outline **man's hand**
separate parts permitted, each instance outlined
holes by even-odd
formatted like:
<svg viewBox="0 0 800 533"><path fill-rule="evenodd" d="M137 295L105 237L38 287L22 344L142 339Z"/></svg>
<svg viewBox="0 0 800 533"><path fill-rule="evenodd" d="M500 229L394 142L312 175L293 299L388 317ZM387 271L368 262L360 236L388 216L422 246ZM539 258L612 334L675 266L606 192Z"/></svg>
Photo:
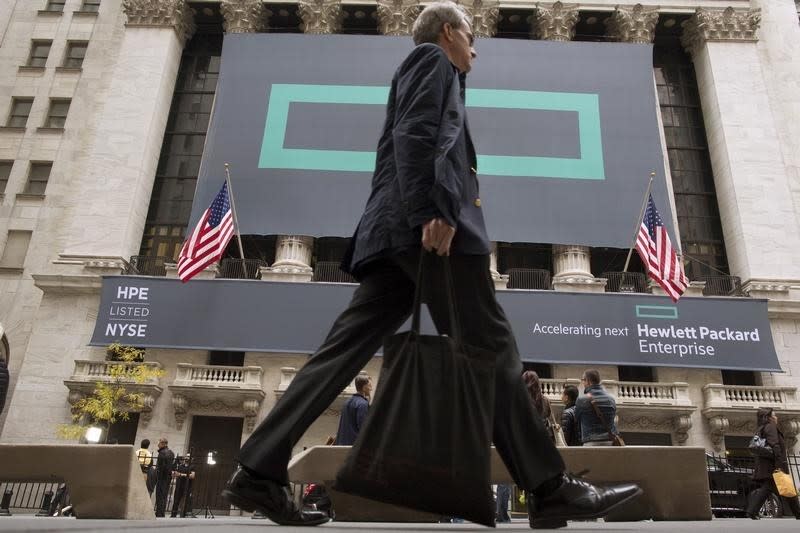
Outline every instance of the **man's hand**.
<svg viewBox="0 0 800 533"><path fill-rule="evenodd" d="M440 256L444 256L449 255L451 243L456 230L451 226L442 218L434 218L422 226L422 246L427 251L434 251Z"/></svg>

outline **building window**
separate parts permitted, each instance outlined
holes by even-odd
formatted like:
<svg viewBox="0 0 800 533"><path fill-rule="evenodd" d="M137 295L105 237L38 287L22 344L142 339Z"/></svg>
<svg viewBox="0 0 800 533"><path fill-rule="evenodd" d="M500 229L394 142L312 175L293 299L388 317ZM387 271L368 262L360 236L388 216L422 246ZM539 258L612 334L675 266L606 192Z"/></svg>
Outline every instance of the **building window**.
<svg viewBox="0 0 800 533"><path fill-rule="evenodd" d="M66 0L48 0L47 5L46 3L45 11L54 12L63 12Z"/></svg>
<svg viewBox="0 0 800 533"><path fill-rule="evenodd" d="M33 67L45 67L48 56L52 45L52 41L35 41L32 41L32 43L30 54L26 66Z"/></svg>
<svg viewBox="0 0 800 533"><path fill-rule="evenodd" d="M214 98L219 71L222 42L221 25L223 17L215 10L215 17L213 23L198 25L198 31L185 48L180 66L163 142L140 251L141 255L166 257L173 261L177 259L189 220L209 120ZM251 256L247 239L243 239L248 257L260 257L261 254ZM214 34L201 31L220 31Z"/></svg>
<svg viewBox="0 0 800 533"><path fill-rule="evenodd" d="M23 128L26 126L33 102L33 98L13 98L12 103L11 110L7 124L8 127L14 127Z"/></svg>
<svg viewBox="0 0 800 533"><path fill-rule="evenodd" d="M244 362L245 352L231 351L211 351L209 354L209 365L220 366L236 366L240 367L244 366Z"/></svg>
<svg viewBox="0 0 800 533"><path fill-rule="evenodd" d="M693 63L681 46L676 32L681 24L676 24L669 30L661 28L661 22L657 30L654 51L654 70L661 113L671 172L673 188L686 274L692 280L707 275L729 274L729 270L702 112Z"/></svg>
<svg viewBox="0 0 800 533"><path fill-rule="evenodd" d="M10 230L8 234L7 238L0 261L0 268L22 269L23 267L31 237L31 231L22 231Z"/></svg>
<svg viewBox="0 0 800 533"><path fill-rule="evenodd" d="M80 11L85 12L89 12L98 13L101 0L83 0L83 2Z"/></svg>
<svg viewBox="0 0 800 533"><path fill-rule="evenodd" d="M25 194L38 195L44 195L52 167L52 162L31 163L29 175L24 191Z"/></svg>
<svg viewBox="0 0 800 533"><path fill-rule="evenodd" d="M523 371L535 371L540 379L553 379L553 369L552 365L543 363L523 362Z"/></svg>
<svg viewBox="0 0 800 533"><path fill-rule="evenodd" d="M4 194L10 175L13 165L13 161L0 161L0 194Z"/></svg>
<svg viewBox="0 0 800 533"><path fill-rule="evenodd" d="M68 44L63 64L63 67L70 68L81 68L83 63L88 45L88 41L70 41Z"/></svg>
<svg viewBox="0 0 800 533"><path fill-rule="evenodd" d="M619 381L628 382L656 382L655 375L652 367L638 366L619 366L618 369Z"/></svg>
<svg viewBox="0 0 800 533"><path fill-rule="evenodd" d="M746 386L758 386L756 373L752 371L736 370L721 370L722 378L723 385Z"/></svg>
<svg viewBox="0 0 800 533"><path fill-rule="evenodd" d="M49 128L64 128L71 100L67 99L51 99L49 112L44 127Z"/></svg>

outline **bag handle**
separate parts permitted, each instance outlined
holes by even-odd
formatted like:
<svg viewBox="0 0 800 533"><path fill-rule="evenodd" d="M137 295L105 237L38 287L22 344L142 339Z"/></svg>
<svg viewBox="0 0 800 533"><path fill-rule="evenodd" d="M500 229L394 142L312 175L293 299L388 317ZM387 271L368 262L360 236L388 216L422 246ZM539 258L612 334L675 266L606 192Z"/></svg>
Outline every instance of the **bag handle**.
<svg viewBox="0 0 800 533"><path fill-rule="evenodd" d="M595 413L598 417L606 430L612 441L616 436L611 430L609 425L600 411L596 404L596 400L592 399L590 402Z"/></svg>
<svg viewBox="0 0 800 533"><path fill-rule="evenodd" d="M458 313L455 304L455 292L449 259L447 256L442 256L439 263L444 271L445 283L448 296L447 299L448 314L452 336L458 347L462 346L462 338ZM424 274L425 270L430 271L431 266L425 267L425 262L431 262L427 258L436 259L432 252L427 252L422 249L419 264L414 299L412 325L411 330L418 335L420 334L420 325L423 285L425 277Z"/></svg>

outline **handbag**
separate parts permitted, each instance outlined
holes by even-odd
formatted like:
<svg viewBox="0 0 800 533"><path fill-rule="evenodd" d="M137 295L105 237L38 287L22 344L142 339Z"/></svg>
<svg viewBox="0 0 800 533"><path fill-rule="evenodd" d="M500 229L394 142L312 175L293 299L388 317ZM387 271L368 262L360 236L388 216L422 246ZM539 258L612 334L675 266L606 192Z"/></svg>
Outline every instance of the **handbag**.
<svg viewBox="0 0 800 533"><path fill-rule="evenodd" d="M560 424L557 424L553 415L551 411L550 420L550 424L553 429L555 437L555 443L557 447L566 447L567 445L564 434L563 430Z"/></svg>
<svg viewBox="0 0 800 533"><path fill-rule="evenodd" d="M748 445L748 449L751 454L756 457L774 458L774 451L771 446L769 446L765 438L761 436L761 427L753 437Z"/></svg>
<svg viewBox="0 0 800 533"><path fill-rule="evenodd" d="M442 515L459 517L479 524L494 527L495 513L490 478L490 447L492 439L495 379L495 353L464 344L456 312L453 283L448 258L437 259L444 270L452 335L420 335L420 313L424 275L429 256L425 253L421 256L414 301L411 330L388 337L384 344L383 364L377 389L367 419L333 485L333 489L369 499Z"/></svg>
<svg viewBox="0 0 800 533"><path fill-rule="evenodd" d="M791 475L778 469L773 472L773 479L780 495L787 498L792 498L797 497L798 494Z"/></svg>
<svg viewBox="0 0 800 533"><path fill-rule="evenodd" d="M596 400L592 399L591 402L592 407L595 413L603 425L608 434L613 446L625 446L625 443L621 436L612 432L609 426L596 404Z"/></svg>

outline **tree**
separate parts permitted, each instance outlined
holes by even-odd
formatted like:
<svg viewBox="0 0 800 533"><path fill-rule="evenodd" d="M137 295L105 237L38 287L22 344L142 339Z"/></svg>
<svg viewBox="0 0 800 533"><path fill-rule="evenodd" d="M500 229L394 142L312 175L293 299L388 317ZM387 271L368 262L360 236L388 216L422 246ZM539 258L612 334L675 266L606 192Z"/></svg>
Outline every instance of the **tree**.
<svg viewBox="0 0 800 533"><path fill-rule="evenodd" d="M73 403L73 423L61 425L58 430L59 437L67 439L81 439L89 426L98 425L105 427L103 442L105 444L110 427L119 420L128 420L130 412L141 411L144 406L144 394L131 391L137 384L141 384L164 375L164 371L144 363L144 350L122 345L116 342L107 347L108 376L106 380L96 382L93 393Z"/></svg>

